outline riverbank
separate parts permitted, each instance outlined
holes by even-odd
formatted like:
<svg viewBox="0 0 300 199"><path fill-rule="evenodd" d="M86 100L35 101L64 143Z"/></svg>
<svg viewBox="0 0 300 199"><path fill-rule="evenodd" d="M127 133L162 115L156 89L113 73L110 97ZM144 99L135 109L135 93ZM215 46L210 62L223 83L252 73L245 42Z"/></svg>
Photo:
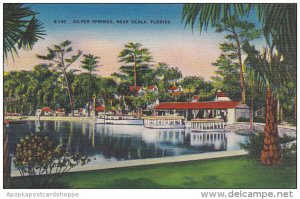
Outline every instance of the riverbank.
<svg viewBox="0 0 300 199"><path fill-rule="evenodd" d="M296 163L291 165L283 165L276 167L266 167L259 163L249 159L244 155L239 157L235 157L214 159L165 164L141 166L126 168L109 169L103 170L82 172L68 173L62 177L62 184L54 188L143 188L218 188L278 188L282 189L289 188L296 188ZM27 177L15 177L11 179L10 188L36 188L31 187Z"/></svg>
<svg viewBox="0 0 300 199"><path fill-rule="evenodd" d="M93 117L70 117L66 116L62 117L56 116L41 116L40 119L40 121L92 121L90 122L95 121L95 118ZM6 116L5 118L6 120L17 121L35 121L39 119L35 116Z"/></svg>
<svg viewBox="0 0 300 199"><path fill-rule="evenodd" d="M227 131L236 132L244 131L243 132L247 131L250 132L250 123L248 122L240 122L232 124L231 124L225 127L226 132ZM297 133L296 126L286 125L278 125L278 129L279 133L280 136L284 135L284 134L289 136L296 137L296 131ZM254 130L257 131L264 131L265 124L263 123L253 123Z"/></svg>

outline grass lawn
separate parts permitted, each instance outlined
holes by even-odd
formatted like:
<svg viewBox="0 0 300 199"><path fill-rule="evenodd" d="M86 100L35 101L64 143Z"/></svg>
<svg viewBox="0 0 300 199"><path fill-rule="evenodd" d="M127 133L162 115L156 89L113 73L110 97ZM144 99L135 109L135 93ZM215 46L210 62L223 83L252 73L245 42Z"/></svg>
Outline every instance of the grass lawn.
<svg viewBox="0 0 300 199"><path fill-rule="evenodd" d="M165 164L112 169L73 173L66 174L62 179L65 184L71 188L296 188L296 164L291 166L267 167L248 159L244 156L238 157L217 159ZM27 177L19 177L11 179L11 188L28 188Z"/></svg>

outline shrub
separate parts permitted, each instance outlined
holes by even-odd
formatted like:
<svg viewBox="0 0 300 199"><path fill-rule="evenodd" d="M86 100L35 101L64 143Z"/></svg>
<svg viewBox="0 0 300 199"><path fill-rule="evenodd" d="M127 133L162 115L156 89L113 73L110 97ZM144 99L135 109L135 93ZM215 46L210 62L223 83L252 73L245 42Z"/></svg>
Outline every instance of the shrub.
<svg viewBox="0 0 300 199"><path fill-rule="evenodd" d="M248 154L251 159L260 160L260 155L263 148L263 139L264 133L262 132L254 132L249 135L249 139L244 143L240 143L241 148L246 150L247 152L248 150Z"/></svg>
<svg viewBox="0 0 300 199"><path fill-rule="evenodd" d="M241 117L237 119L237 122L250 122L250 119L249 118Z"/></svg>
<svg viewBox="0 0 300 199"><path fill-rule="evenodd" d="M295 140L296 142L296 137L287 136L285 133L280 139L281 148L282 156L283 163L288 164L292 164L296 163L297 157L297 146Z"/></svg>
<svg viewBox="0 0 300 199"><path fill-rule="evenodd" d="M246 150L247 151L250 158L259 161L260 159L261 152L263 148L264 132L257 132L255 133L251 133L249 136L249 140L244 143L240 143L241 148ZM297 158L296 151L296 143L293 142L297 139L294 137L288 136L286 135L281 136L283 137L279 137L279 139L281 146L282 161L286 164L290 164L295 163Z"/></svg>
<svg viewBox="0 0 300 199"><path fill-rule="evenodd" d="M51 187L59 183L59 179L67 172L74 167L78 165L84 165L90 161L87 156L77 153L72 153L67 151L65 147L61 145L57 145L53 140L46 136L41 134L37 135L32 134L21 140L17 143L16 152L13 161L16 167L19 171L22 176L32 176L29 178L32 186L36 188L38 187L43 188L47 187Z"/></svg>
<svg viewBox="0 0 300 199"><path fill-rule="evenodd" d="M148 115L146 116L151 116L153 113L153 111L147 110L143 110L143 114Z"/></svg>

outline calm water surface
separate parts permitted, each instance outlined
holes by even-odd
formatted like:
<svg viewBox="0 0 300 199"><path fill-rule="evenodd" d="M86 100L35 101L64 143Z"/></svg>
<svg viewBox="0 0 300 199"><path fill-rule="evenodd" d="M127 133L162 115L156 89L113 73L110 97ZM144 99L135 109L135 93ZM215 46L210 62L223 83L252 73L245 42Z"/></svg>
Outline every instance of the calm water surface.
<svg viewBox="0 0 300 199"><path fill-rule="evenodd" d="M8 127L10 154L14 155L16 144L19 139L37 131L39 125L44 133L52 137L62 144L66 144L68 150L85 153L89 155L91 159L91 164L96 164L109 161L118 161L134 159L156 158L170 156L177 156L189 154L195 154L216 151L227 151L240 149L239 143L244 142L248 137L229 132L223 132L195 133L188 130L180 129L149 129L145 128L141 125L107 125L84 122L54 121L42 121L39 123L36 121L28 121L17 124L13 124Z"/></svg>

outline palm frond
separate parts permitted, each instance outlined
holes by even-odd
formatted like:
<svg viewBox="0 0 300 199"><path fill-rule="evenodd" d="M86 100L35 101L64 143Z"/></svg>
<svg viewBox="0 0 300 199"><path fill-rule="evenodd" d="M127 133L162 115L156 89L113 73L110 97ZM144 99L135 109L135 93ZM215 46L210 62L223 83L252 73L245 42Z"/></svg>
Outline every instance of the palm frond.
<svg viewBox="0 0 300 199"><path fill-rule="evenodd" d="M18 54L17 49L31 50L35 44L38 40L44 38L41 36L45 35L44 28L39 20L35 18L36 12L34 12L28 7L24 7L23 4L4 4L3 9L4 13L3 14L3 39L4 55L6 59L9 53L13 56L14 53Z"/></svg>
<svg viewBox="0 0 300 199"><path fill-rule="evenodd" d="M198 26L200 33L204 31L206 31L209 26L209 25L214 26L219 23L220 23L221 19L226 18L230 18L234 16L240 16L245 14L249 12L249 11L245 9L245 4L226 4L222 3L224 4L185 4L183 7L182 18L182 22L184 22L185 26L190 25L190 26L193 30L195 26Z"/></svg>

